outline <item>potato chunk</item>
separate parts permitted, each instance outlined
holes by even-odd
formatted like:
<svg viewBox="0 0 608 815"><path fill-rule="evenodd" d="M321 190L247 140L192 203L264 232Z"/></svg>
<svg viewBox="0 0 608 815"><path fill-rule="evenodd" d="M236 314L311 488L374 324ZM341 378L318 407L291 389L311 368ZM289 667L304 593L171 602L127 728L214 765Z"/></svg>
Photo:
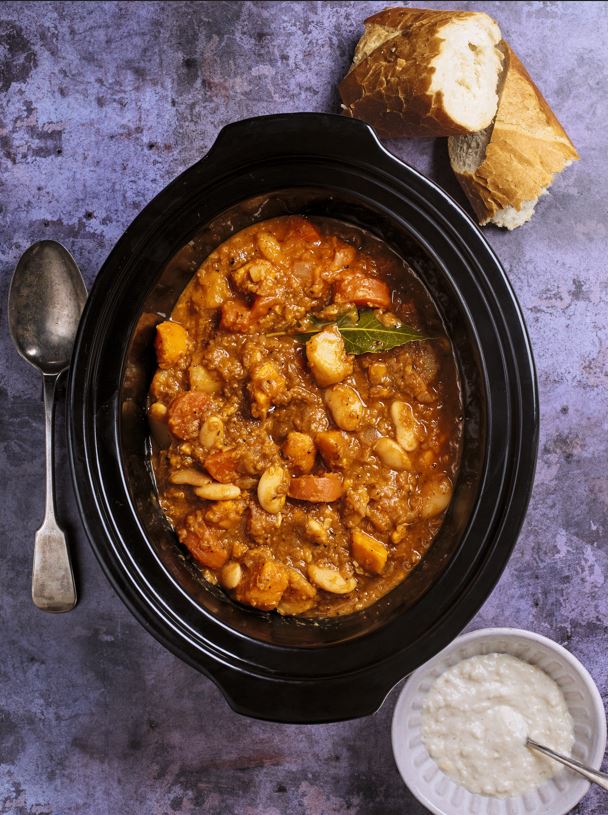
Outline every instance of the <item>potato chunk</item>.
<svg viewBox="0 0 608 815"><path fill-rule="evenodd" d="M277 289L277 270L275 266L267 260L257 258L248 262L233 272L233 278L238 288L242 291L267 296Z"/></svg>
<svg viewBox="0 0 608 815"><path fill-rule="evenodd" d="M359 529L353 529L351 533L351 552L353 557L359 564L364 569L375 574L380 574L385 567L388 555L388 551L386 547L383 543Z"/></svg>
<svg viewBox="0 0 608 815"><path fill-rule="evenodd" d="M233 529L239 526L241 518L245 510L246 505L244 501L239 499L233 499L216 502L208 509L205 515L205 520L209 523L222 529Z"/></svg>
<svg viewBox="0 0 608 815"><path fill-rule="evenodd" d="M222 390L222 383L216 374L203 366L197 365L192 365L188 370L190 386L190 390L198 391L210 394L217 393Z"/></svg>
<svg viewBox="0 0 608 815"><path fill-rule="evenodd" d="M279 263L283 260L283 255L280 242L270 233L266 232L260 232L257 237L258 246L265 258L273 263Z"/></svg>
<svg viewBox="0 0 608 815"><path fill-rule="evenodd" d="M286 380L272 361L266 361L254 367L251 373L248 389L253 400L251 411L256 418L264 418L269 408L279 396L285 393L287 384Z"/></svg>
<svg viewBox="0 0 608 815"><path fill-rule="evenodd" d="M198 276L198 280L200 288L196 301L204 308L216 308L220 306L231 297L231 291L225 276L220 270L214 269L210 269L204 270L204 265L199 271Z"/></svg>
<svg viewBox="0 0 608 815"><path fill-rule="evenodd" d="M282 448L282 452L288 460L292 470L297 474L308 474L313 468L316 456L316 448L313 440L307 433L294 432L290 432Z"/></svg>
<svg viewBox="0 0 608 815"><path fill-rule="evenodd" d="M165 321L160 323L156 327L156 335L154 344L159 367L165 369L177 366L188 354L190 342L188 334L185 328L178 323L170 321Z"/></svg>
<svg viewBox="0 0 608 815"><path fill-rule="evenodd" d="M271 610L277 607L289 582L287 568L282 564L269 558L258 557L250 560L244 575L236 588L236 599L262 610Z"/></svg>
<svg viewBox="0 0 608 815"><path fill-rule="evenodd" d="M351 460L351 456L349 452L349 441L347 436L343 433L339 431L324 431L317 434L315 439L320 453L327 466L332 468L337 467L342 468L347 466Z"/></svg>
<svg viewBox="0 0 608 815"><path fill-rule="evenodd" d="M306 342L306 352L309 365L315 379L320 386L324 387L339 383L353 372L353 359L346 354L343 338L335 325L324 329Z"/></svg>

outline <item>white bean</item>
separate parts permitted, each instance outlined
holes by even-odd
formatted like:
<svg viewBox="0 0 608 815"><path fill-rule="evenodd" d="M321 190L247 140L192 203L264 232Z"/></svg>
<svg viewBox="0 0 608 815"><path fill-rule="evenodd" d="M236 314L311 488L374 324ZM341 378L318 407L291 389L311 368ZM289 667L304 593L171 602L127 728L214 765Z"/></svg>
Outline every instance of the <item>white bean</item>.
<svg viewBox="0 0 608 815"><path fill-rule="evenodd" d="M258 483L257 493L259 502L262 508L266 511L272 514L278 514L282 509L285 503L288 484L288 472L280 465L276 464L268 467L262 475Z"/></svg>
<svg viewBox="0 0 608 815"><path fill-rule="evenodd" d="M215 501L230 500L238 497L241 493L239 487L233 484L208 483L194 490L195 494L199 497L206 500Z"/></svg>
<svg viewBox="0 0 608 815"><path fill-rule="evenodd" d="M424 484L420 493L420 516L425 519L437 516L447 508L451 500L453 491L451 483L447 477L444 477L439 480L433 480Z"/></svg>
<svg viewBox="0 0 608 815"><path fill-rule="evenodd" d="M211 482L211 480L209 476L197 470L190 468L185 468L171 473L169 480L172 484L179 485L187 485L197 487L201 487Z"/></svg>
<svg viewBox="0 0 608 815"><path fill-rule="evenodd" d="M325 402L328 407L337 426L346 431L353 431L357 429L364 415L365 406L359 395L355 389L348 385L343 384L339 384L329 389L325 392Z"/></svg>
<svg viewBox="0 0 608 815"><path fill-rule="evenodd" d="M233 589L240 583L242 576L242 569L239 563L234 561L231 561L222 568L220 580L223 586L227 589Z"/></svg>
<svg viewBox="0 0 608 815"><path fill-rule="evenodd" d="M335 569L332 568L320 567L315 564L308 565L308 574L311 581L320 588L326 591L336 594L346 594L351 592L356 588L357 582L354 577L347 580Z"/></svg>
<svg viewBox="0 0 608 815"><path fill-rule="evenodd" d="M222 419L217 416L209 416L202 424L199 434L199 440L202 446L208 450L221 447L224 437L224 427Z"/></svg>
<svg viewBox="0 0 608 815"><path fill-rule="evenodd" d="M316 382L323 387L336 384L351 374L353 370L353 361L352 357L347 356L343 339L336 325L324 329L309 340L306 344L307 359Z"/></svg>
<svg viewBox="0 0 608 815"><path fill-rule="evenodd" d="M408 469L411 467L411 462L409 457L402 447L395 441L387 437L382 437L375 442L373 449L385 466L397 471Z"/></svg>
<svg viewBox="0 0 608 815"><path fill-rule="evenodd" d="M405 451L410 452L416 449L418 445L417 431L418 423L415 418L411 407L408 403L400 401L394 401L391 405L390 412L396 431L396 435L397 441Z"/></svg>

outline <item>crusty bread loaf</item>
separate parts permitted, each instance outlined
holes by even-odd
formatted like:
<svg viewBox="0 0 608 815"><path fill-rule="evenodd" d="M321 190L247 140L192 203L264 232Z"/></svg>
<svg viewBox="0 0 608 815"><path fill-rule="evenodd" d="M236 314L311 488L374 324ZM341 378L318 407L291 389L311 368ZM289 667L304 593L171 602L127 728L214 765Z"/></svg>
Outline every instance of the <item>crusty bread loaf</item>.
<svg viewBox="0 0 608 815"><path fill-rule="evenodd" d="M491 124L497 108L497 89L503 61L500 29L492 17L480 12L438 11L407 8L389 8L365 20L365 32L357 46L351 68L339 86L344 113L371 123L382 137L420 137L453 135L478 131Z"/></svg>
<svg viewBox="0 0 608 815"><path fill-rule="evenodd" d="M506 69L495 122L483 131L474 134L451 137L448 142L451 165L481 224L491 222L508 229L513 229L531 219L538 199L545 194L555 175L579 157L573 144L516 55L509 49Z"/></svg>

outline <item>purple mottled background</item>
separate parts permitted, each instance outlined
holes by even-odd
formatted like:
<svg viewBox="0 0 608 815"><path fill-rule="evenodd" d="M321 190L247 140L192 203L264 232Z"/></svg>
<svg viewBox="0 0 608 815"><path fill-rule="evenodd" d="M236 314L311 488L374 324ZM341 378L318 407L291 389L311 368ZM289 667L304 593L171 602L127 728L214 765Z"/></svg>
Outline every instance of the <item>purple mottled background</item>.
<svg viewBox="0 0 608 815"><path fill-rule="evenodd" d="M375 716L348 723L313 727L272 725L244 719L231 712L213 684L169 654L134 621L104 578L81 531L72 496L63 438L58 463L60 514L71 533L80 589L79 606L70 614L54 617L35 610L29 599L33 537L43 513L43 429L40 379L14 353L6 331L5 306L10 275L20 254L35 240L52 237L64 243L77 259L89 285L117 238L145 203L176 175L206 152L223 124L247 116L280 111L337 110L336 83L346 69L364 17L384 6L379 2L131 3L4 2L0 7L0 302L2 326L0 354L0 552L0 815L163 815L171 813L217 815L409 815L424 811L403 785L392 760L389 731L395 691ZM608 692L607 571L608 477L607 303L608 299L607 120L608 4L579 2L437 3L421 5L485 10L494 15L579 148L583 159L559 178L532 222L511 234L488 228L485 233L506 267L526 314L538 365L542 419L539 466L529 515L510 566L471 627L506 625L533 629L562 643L586 664L605 696ZM449 170L443 141L390 142L389 149L434 178L464 204ZM607 794L593 790L575 811L581 815L606 815Z"/></svg>

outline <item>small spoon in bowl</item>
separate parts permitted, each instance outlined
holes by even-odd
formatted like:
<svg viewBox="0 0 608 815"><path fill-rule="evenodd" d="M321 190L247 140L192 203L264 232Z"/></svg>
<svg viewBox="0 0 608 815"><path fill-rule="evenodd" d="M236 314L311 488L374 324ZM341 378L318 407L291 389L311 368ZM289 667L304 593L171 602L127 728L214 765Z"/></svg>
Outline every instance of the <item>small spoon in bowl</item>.
<svg viewBox="0 0 608 815"><path fill-rule="evenodd" d="M586 766L575 760L557 753L551 749L542 745L528 737L526 741L526 746L560 763L581 775L591 782L596 784L604 789L608 790L608 774L602 772Z"/></svg>
<svg viewBox="0 0 608 815"><path fill-rule="evenodd" d="M21 257L14 272L9 293L8 315L10 333L20 355L43 374L46 433L46 506L43 524L36 534L32 578L32 600L38 608L51 612L69 611L76 603L76 590L66 538L55 518L53 437L55 388L59 377L69 366L79 320L86 301L87 291L78 267L69 252L59 243L48 239L32 245Z"/></svg>

